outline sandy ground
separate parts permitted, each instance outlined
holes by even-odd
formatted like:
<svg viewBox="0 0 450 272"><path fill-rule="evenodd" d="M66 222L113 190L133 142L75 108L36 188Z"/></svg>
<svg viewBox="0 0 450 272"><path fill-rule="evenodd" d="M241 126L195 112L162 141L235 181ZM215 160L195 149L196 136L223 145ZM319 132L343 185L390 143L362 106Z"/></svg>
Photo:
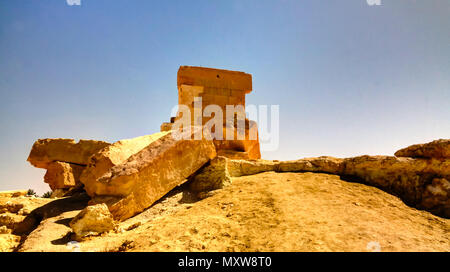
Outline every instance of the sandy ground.
<svg viewBox="0 0 450 272"><path fill-rule="evenodd" d="M256 175L234 178L231 186L215 191L207 198L197 201L186 191L176 190L141 214L122 223L119 231L107 233L97 237L91 237L73 247L66 244L72 239L67 234L70 230L65 224L71 219L64 219L64 215L57 219L50 219L33 232L24 244L22 250L27 251L234 251L371 251L375 250L388 251L450 251L450 221L407 206L399 199L376 188L361 184L344 181L334 175L311 173L281 173L267 172ZM67 214L67 218L74 216L72 212Z"/></svg>

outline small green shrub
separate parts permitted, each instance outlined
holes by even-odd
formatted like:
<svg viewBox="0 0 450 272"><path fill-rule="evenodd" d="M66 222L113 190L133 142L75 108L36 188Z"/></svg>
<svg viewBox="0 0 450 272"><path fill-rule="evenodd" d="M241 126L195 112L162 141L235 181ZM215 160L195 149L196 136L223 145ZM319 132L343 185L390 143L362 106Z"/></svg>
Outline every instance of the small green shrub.
<svg viewBox="0 0 450 272"><path fill-rule="evenodd" d="M49 191L45 192L42 196L42 198L50 198L52 194L52 191Z"/></svg>
<svg viewBox="0 0 450 272"><path fill-rule="evenodd" d="M37 193L32 189L28 189L27 194L27 196L37 196Z"/></svg>

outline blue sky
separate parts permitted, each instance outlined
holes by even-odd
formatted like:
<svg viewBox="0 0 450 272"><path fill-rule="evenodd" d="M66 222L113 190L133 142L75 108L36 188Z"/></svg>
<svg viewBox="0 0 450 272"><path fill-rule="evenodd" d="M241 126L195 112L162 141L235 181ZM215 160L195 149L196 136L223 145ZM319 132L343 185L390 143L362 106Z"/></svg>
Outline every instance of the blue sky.
<svg viewBox="0 0 450 272"><path fill-rule="evenodd" d="M244 71L253 74L253 92L247 96L247 104L280 105L280 144L278 151L262 153L264 158L282 160L324 155L344 157L366 154L392 154L396 150L407 145L450 137L450 0L382 0L382 6L369 6L365 0L299 0L269 1L262 0L216 1L81 0L81 6L68 6L65 0L0 0L0 190L33 188L41 193L49 189L43 182L44 170L34 168L25 161L32 145L37 138L99 139L109 142L157 132L161 122L169 120L171 108L177 104L176 72L180 65L202 66Z"/></svg>

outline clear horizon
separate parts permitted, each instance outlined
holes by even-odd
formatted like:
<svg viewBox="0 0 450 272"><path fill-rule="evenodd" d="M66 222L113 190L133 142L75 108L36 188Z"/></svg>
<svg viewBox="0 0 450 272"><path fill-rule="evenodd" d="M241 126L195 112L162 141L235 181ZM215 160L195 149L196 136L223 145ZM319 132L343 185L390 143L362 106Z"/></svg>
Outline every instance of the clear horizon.
<svg viewBox="0 0 450 272"><path fill-rule="evenodd" d="M340 157L364 155L392 155L397 149L450 136L450 2L446 0L417 1L411 0L381 0L381 5L369 6L366 0L331 1L205 1L163 1L81 0L80 5L69 6L65 0L0 1L0 154L0 190L33 189L40 194L51 189L43 181L45 170L32 167L26 160L34 141L43 138L91 139L111 142L158 132L161 123L169 120L173 106L177 104L176 74L180 65L200 66L241 71L253 74L253 91L245 97L248 105L280 105L280 144L278 150L262 153L263 158L285 160L326 155Z"/></svg>

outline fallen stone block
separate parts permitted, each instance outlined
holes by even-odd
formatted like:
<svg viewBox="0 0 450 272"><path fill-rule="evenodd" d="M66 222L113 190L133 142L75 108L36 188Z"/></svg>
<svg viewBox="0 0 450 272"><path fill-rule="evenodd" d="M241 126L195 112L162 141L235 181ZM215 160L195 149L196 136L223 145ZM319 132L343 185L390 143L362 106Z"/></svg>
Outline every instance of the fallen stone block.
<svg viewBox="0 0 450 272"><path fill-rule="evenodd" d="M34 144L27 160L35 167L47 169L49 164L56 161L82 165L87 165L90 157L91 156L103 148L109 145L107 142L91 140L81 140L77 143L72 139L40 139L34 143Z"/></svg>
<svg viewBox="0 0 450 272"><path fill-rule="evenodd" d="M58 162L52 162L47 165L47 171L44 177L44 182L48 183L50 187L53 191L59 189L67 189L71 187L75 187L76 185L80 183L80 176L85 167L80 165L62 162L56 161Z"/></svg>
<svg viewBox="0 0 450 272"><path fill-rule="evenodd" d="M190 184L189 186L190 190L197 193L220 189L228 185L232 182L229 174L227 165L228 161L227 158L218 156L212 160L206 165L197 172L190 180Z"/></svg>
<svg viewBox="0 0 450 272"><path fill-rule="evenodd" d="M126 161L131 156L137 153L150 144L168 133L169 132L159 132L154 134L128 139L118 141L102 149L93 155L90 159L87 167L80 177L81 183L86 184L93 183L107 172L114 166L118 165ZM91 186L87 186L88 191Z"/></svg>
<svg viewBox="0 0 450 272"><path fill-rule="evenodd" d="M82 210L79 214L75 216L69 224L75 234L77 239L82 239L87 236L96 235L115 229L115 224L112 216L106 204L96 204L98 205L89 206Z"/></svg>
<svg viewBox="0 0 450 272"><path fill-rule="evenodd" d="M399 150L395 152L395 156L400 157L424 158L448 159L450 159L450 139L442 139L438 140L423 144L416 144Z"/></svg>
<svg viewBox="0 0 450 272"><path fill-rule="evenodd" d="M93 202L103 198L108 200L109 208L115 219L120 220L126 219L144 210L171 190L182 183L211 159L217 156L213 142L205 139L195 140L193 136L200 128L194 126L191 131L183 133L181 139L175 139L172 131L163 136L132 156L125 162L113 167L100 178L93 182L85 184L86 191L94 198Z"/></svg>

